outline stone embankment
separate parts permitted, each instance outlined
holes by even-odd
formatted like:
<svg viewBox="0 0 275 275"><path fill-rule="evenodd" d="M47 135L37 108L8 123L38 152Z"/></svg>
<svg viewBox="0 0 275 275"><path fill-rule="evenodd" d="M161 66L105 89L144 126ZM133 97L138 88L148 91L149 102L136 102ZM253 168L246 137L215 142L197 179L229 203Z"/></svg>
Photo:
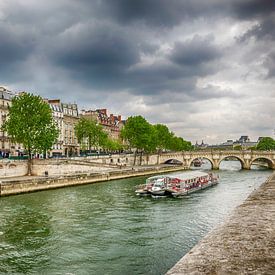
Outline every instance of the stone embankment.
<svg viewBox="0 0 275 275"><path fill-rule="evenodd" d="M163 165L159 166L155 166L127 167L122 167L110 170L110 166L107 170L102 171L101 165L96 173L93 169L92 172L67 175L55 176L26 176L10 178L2 178L0 181L0 196L4 196L37 191L79 185L125 178L147 175L158 173L177 171L185 169L181 166L176 166Z"/></svg>
<svg viewBox="0 0 275 275"><path fill-rule="evenodd" d="M271 274L275 274L275 174L273 174L260 188L252 193L244 203L237 207L228 220L219 227L213 230L204 238L187 254L171 269L167 273L167 275L186 274Z"/></svg>

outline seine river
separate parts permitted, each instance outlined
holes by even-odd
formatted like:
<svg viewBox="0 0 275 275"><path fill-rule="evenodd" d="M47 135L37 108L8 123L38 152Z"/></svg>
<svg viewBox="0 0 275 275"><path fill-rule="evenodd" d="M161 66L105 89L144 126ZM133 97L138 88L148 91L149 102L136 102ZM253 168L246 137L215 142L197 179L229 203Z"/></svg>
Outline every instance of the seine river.
<svg viewBox="0 0 275 275"><path fill-rule="evenodd" d="M204 236L214 227L225 219L235 207L243 202L251 192L259 186L271 174L270 170L256 168L250 171L239 170L239 163L234 161L224 161L218 173L220 178L220 184L216 186L181 199L166 198L154 199L147 197L137 197L134 193L134 186L144 182L145 177L112 181L108 182L21 195L0 198L0 273L21 274L91 274L163 274L170 268Z"/></svg>

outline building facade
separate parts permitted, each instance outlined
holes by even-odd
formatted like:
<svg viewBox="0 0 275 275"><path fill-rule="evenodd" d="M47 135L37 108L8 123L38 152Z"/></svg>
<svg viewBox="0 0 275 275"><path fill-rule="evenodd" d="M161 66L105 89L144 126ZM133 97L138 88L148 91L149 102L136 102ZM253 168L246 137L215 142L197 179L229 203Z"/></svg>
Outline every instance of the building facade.
<svg viewBox="0 0 275 275"><path fill-rule="evenodd" d="M77 104L63 103L58 99L44 99L45 102L48 103L51 110L53 118L59 131L59 135L56 142L53 146L49 153L49 156L57 157L60 156L67 156L67 157L79 155L80 151L80 147L75 132L75 127L79 120L80 116ZM24 149L22 145L13 143L10 137L1 128L7 118L12 98L17 95L3 87L0 87L0 157L14 156L18 156L24 154ZM121 130L125 122L121 120L121 115L116 116L111 113L109 117L106 109L98 109L96 110L82 111L81 117L82 116L86 118L95 120L100 125L101 125L110 138L114 140L119 140Z"/></svg>
<svg viewBox="0 0 275 275"><path fill-rule="evenodd" d="M11 105L11 101L14 96L16 96L16 94L10 91L3 87L0 87L0 139L0 157L7 157L11 155L16 156L20 155L23 153L23 149L22 145L12 142L11 138L8 136L6 132L2 130L2 127L7 118L9 110L9 108Z"/></svg>
<svg viewBox="0 0 275 275"><path fill-rule="evenodd" d="M108 109L97 109L95 110L83 110L81 116L86 118L89 119L95 120L98 124L102 126L104 131L108 134L109 138L113 139L114 140L119 140L120 138L120 133L123 126L123 122L120 115L114 116L116 115L111 114L108 117L107 110Z"/></svg>
<svg viewBox="0 0 275 275"><path fill-rule="evenodd" d="M63 138L63 154L68 157L73 156L79 155L80 151L80 146L78 143L77 138L75 132L75 127L78 122L80 117L79 116L78 108L77 104L68 104L62 103L61 106L62 106L63 116L63 134L62 132Z"/></svg>
<svg viewBox="0 0 275 275"><path fill-rule="evenodd" d="M54 99L52 100L47 100L47 102L49 105L52 111L52 115L58 129L59 133L59 135L55 144L54 144L50 153L50 155L56 157L64 155L64 151L63 144L64 139L63 135L64 131L63 130L64 126L63 117L64 117L62 107L60 100L61 99Z"/></svg>

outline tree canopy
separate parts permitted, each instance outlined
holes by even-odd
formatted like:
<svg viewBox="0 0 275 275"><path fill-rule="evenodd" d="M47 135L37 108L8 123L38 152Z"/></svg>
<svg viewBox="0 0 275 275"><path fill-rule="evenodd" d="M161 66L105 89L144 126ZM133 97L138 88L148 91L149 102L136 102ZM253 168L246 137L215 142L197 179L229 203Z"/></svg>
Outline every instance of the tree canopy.
<svg viewBox="0 0 275 275"><path fill-rule="evenodd" d="M75 127L75 131L78 141L81 145L82 149L86 149L91 150L92 147L100 147L104 149L111 150L120 150L122 146L118 141L115 141L108 137L108 134L104 131L102 126L97 124L95 120L82 117L79 121Z"/></svg>
<svg viewBox="0 0 275 275"><path fill-rule="evenodd" d="M123 129L122 128L121 134L122 138L128 142L131 148L135 148L139 150L150 151L151 151L156 148L156 143L155 136L156 138L156 133L153 126L149 123L146 120L146 119L141 116L134 116L128 118L126 123Z"/></svg>
<svg viewBox="0 0 275 275"><path fill-rule="evenodd" d="M257 150L275 150L275 140L273 138L269 137L263 137L259 142L257 145Z"/></svg>
<svg viewBox="0 0 275 275"><path fill-rule="evenodd" d="M183 138L175 136L173 132L170 132L167 126L162 124L151 125L146 119L141 116L134 116L128 118L124 127L121 134L122 138L127 142L131 148L135 148L139 150L144 151L147 153L153 152L157 150L174 150L178 151L185 150L192 150L191 142L186 142Z"/></svg>
<svg viewBox="0 0 275 275"><path fill-rule="evenodd" d="M44 153L51 149L58 136L59 132L52 116L52 112L48 104L39 96L28 93L23 93L18 96L14 97L9 108L9 113L7 121L3 124L3 130L6 131L13 141L23 145L28 154L29 160L31 159L33 153ZM29 166L28 174L31 174L31 167Z"/></svg>

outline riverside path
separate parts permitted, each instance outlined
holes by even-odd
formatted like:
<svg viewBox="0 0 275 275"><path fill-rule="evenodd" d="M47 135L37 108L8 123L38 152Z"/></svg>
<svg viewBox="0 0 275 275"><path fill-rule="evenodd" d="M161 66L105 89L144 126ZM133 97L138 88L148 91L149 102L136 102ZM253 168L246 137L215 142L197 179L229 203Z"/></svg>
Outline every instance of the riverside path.
<svg viewBox="0 0 275 275"><path fill-rule="evenodd" d="M275 176L275 172L259 189L252 193L244 203L237 207L229 219L221 226L213 230L204 238L187 254L171 269L167 273L167 275L192 274L270 274L274 274L275 268Z"/></svg>

